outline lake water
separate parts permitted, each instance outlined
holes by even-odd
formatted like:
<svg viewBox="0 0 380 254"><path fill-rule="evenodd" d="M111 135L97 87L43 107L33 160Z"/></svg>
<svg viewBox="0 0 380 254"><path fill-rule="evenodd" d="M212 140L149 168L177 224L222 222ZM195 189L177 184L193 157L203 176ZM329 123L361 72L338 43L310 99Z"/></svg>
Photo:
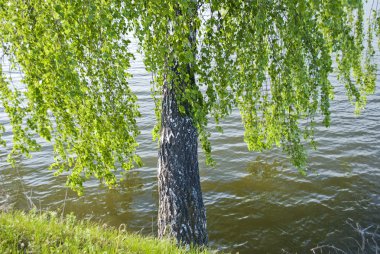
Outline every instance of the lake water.
<svg viewBox="0 0 380 254"><path fill-rule="evenodd" d="M200 153L201 182L207 213L210 246L215 249L243 253L311 253L310 249L319 245L333 245L344 250L357 251L362 239L357 230L367 228L366 233L374 232L380 224L380 92L369 97L367 109L359 116L354 116L352 107L347 101L341 86L337 85L335 100L332 104L332 123L330 128L318 128L316 133L318 145L318 151L310 151L308 176L302 176L289 163L287 158L278 150L261 153L248 152L243 139L243 130L239 114L235 112L223 122L224 134L214 133L212 137L214 159L219 164L214 168L206 167ZM139 153L143 159L144 166L128 173L120 187L114 190L109 190L95 181L86 182L85 196L79 197L64 186L65 176L54 177L52 172L47 170L52 160L52 146L44 142L40 152L34 153L32 159L19 159L15 168L11 168L5 159L10 148L0 148L0 208L29 209L32 202L38 209L63 210L65 214L72 212L80 218L89 219L117 227L124 222L129 230L140 232L145 235L155 235L157 230L157 208L158 204L156 176L157 164L157 144L152 141L151 132L154 122L153 101L150 95L150 83L151 75L144 70L140 57L136 59L131 70L135 77L129 82L138 96L142 116L139 122L141 129ZM11 137L10 126L3 109L0 108L0 122L6 126L5 139L9 141ZM364 253L371 253L369 245L376 246L368 234ZM19 72L11 73L16 83L21 77ZM373 239L380 245L379 235ZM329 253L326 248L324 253Z"/></svg>

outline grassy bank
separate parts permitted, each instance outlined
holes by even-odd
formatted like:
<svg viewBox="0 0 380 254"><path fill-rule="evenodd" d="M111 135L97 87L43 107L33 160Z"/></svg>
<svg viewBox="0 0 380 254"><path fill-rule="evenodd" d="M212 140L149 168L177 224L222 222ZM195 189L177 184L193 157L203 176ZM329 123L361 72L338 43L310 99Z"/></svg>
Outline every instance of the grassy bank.
<svg viewBox="0 0 380 254"><path fill-rule="evenodd" d="M50 212L43 213L35 212L25 213L18 211L14 211L8 213L0 212L0 253L166 253L211 253L206 251L178 249L174 243L168 240L159 240L152 237L143 237L139 235L125 232L123 226L118 229L106 227L87 221L77 220L74 216L70 215L63 219Z"/></svg>

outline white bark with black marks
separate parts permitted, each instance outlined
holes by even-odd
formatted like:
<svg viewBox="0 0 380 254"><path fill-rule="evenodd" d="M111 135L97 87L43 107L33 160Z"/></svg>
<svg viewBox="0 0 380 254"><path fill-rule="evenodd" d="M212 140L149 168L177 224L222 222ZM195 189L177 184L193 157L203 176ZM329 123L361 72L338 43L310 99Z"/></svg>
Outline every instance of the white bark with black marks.
<svg viewBox="0 0 380 254"><path fill-rule="evenodd" d="M175 238L179 244L186 245L206 245L208 241L206 226L206 213L202 197L199 173L197 143L197 131L190 117L180 113L174 96L174 92L165 85L163 92L163 96L161 121L161 133L158 168L158 181L159 201L158 224L158 233L159 237L169 236Z"/></svg>

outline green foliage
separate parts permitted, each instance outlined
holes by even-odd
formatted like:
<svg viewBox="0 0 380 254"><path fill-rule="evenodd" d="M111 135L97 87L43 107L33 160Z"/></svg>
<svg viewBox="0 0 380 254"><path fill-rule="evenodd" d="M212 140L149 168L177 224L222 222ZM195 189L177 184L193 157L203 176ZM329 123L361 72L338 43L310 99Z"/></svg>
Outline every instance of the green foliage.
<svg viewBox="0 0 380 254"><path fill-rule="evenodd" d="M152 94L156 102L157 124L153 132L155 137L159 137L162 87L166 84L175 91L180 111L193 119L208 163L212 164L208 125L209 118L213 118L221 132L220 121L231 113L236 106L240 111L245 129L245 140L250 150L259 151L278 146L288 153L294 165L301 170L305 169L306 154L304 145L308 142L315 148L313 137L317 114L323 114L322 123L327 127L330 122L330 102L334 95L334 89L328 77L334 70L346 88L348 99L355 105L358 112L365 106L367 94L374 93L377 67L373 62L374 52L374 35L380 36L380 24L376 9L368 20L364 15L364 1L356 0L251 1L207 0L175 0L95 1L42 1L0 0L0 26L1 49L15 66L20 66L24 74L25 89L14 88L8 77L2 72L0 82L0 99L11 120L14 135L12 155L20 152L26 154L38 148L34 138L35 133L54 144L56 162L52 166L59 173L69 170L68 184L80 192L83 181L93 175L111 186L117 182L112 170L121 164L126 170L141 162L135 153L137 130L136 119L139 115L136 98L127 84L129 62L133 56L129 53L127 35L138 37L147 70L153 73Z"/></svg>
<svg viewBox="0 0 380 254"><path fill-rule="evenodd" d="M101 179L109 186L116 184L116 178L112 171L118 164L129 170L135 163L140 164L140 158L134 153L137 146L135 138L139 133L135 119L140 116L136 102L136 97L131 91L127 83L129 63L131 56L127 49L129 42L124 36L130 28L123 13L122 3L118 1L109 4L104 1L90 1L85 3L80 1L0 1L0 8L2 51L9 57L12 64L20 66L24 75L22 82L26 86L23 90L13 87L6 76L2 73L0 88L1 101L10 118L13 129L13 147L11 156L18 152L27 153L36 150L37 146L33 134L37 133L41 137L54 143L55 162L51 167L57 170L57 174L67 171L71 172L68 178L68 185L80 192L82 188L82 183L91 176Z"/></svg>
<svg viewBox="0 0 380 254"><path fill-rule="evenodd" d="M124 225L120 226L118 231L114 228L86 221L77 220L73 215L69 215L62 219L52 212L31 212L26 214L21 212L4 213L0 212L0 252L3 253L158 253L156 254L165 253L210 253L206 250L202 251L197 249L192 249L189 251L176 247L175 243L165 239L159 240L152 237L144 237L126 232Z"/></svg>
<svg viewBox="0 0 380 254"><path fill-rule="evenodd" d="M320 112L324 117L323 122L326 127L330 122L329 104L334 92L328 76L333 71L332 62L335 55L338 66L337 71L346 86L349 99L356 102L358 109L364 106L367 93L373 93L375 81L375 68L369 56L364 60L363 51L363 3L359 1L255 1L248 4L244 1L212 1L210 6L211 18L207 20L200 32L204 38L200 51L199 69L200 82L207 87L207 111L218 120L230 112L232 106L237 106L240 110L245 128L245 140L250 150L259 151L277 146L282 147L290 156L294 165L300 169L304 168L306 161L304 143L309 140L314 147L313 138L316 114Z"/></svg>

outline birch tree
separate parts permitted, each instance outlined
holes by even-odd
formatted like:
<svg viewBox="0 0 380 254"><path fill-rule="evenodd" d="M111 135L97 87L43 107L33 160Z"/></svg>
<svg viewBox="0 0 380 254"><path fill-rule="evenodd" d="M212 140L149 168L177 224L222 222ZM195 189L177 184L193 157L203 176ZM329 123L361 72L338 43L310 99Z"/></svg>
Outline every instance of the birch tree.
<svg viewBox="0 0 380 254"><path fill-rule="evenodd" d="M22 85L14 85L4 70L0 69L0 106L9 116L13 134L12 149L8 157L10 162L19 154L27 156L40 148L36 138L41 137L53 144L55 161L51 166L57 176L67 171L67 185L79 193L83 193L83 183L93 177L113 188L117 183L116 170L122 168L128 170L141 164L141 158L136 154L139 116L138 100L128 84L132 54L129 45L131 36L137 38L146 69L154 75L151 83L157 120L152 134L159 144L158 165L159 206L158 211L158 236L173 236L181 244L207 245L206 215L201 192L198 161L198 141L206 157L206 162L212 165L209 120L215 122L218 130L222 131L221 121L235 108L239 109L245 130L244 138L249 150L258 151L281 147L295 167L304 172L306 168L306 148L315 147L314 136L315 125L321 123L328 127L330 122L330 102L334 96L334 90L328 76L335 71L341 85L346 88L347 97L355 106L358 112L365 107L367 95L374 93L376 78L374 38L379 35L379 20L377 16L377 2L369 3L372 12L365 16L364 1L358 0L139 0L125 1L0 0L0 53L9 60L13 68L20 68L23 74ZM0 143L6 145L1 137L4 127L0 124Z"/></svg>

